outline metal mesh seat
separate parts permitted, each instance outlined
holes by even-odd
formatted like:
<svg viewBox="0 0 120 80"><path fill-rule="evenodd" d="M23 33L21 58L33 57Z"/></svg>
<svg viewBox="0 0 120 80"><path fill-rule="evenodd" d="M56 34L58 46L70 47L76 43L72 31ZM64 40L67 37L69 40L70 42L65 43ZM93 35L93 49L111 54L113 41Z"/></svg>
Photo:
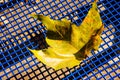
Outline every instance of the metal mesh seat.
<svg viewBox="0 0 120 80"><path fill-rule="evenodd" d="M103 22L105 26L105 28L102 34L102 36L103 42L102 42L98 51L92 51L92 55L88 56L84 61L77 66L70 68L61 69L56 71L37 60L35 56L26 48L28 47L34 49L41 49L45 48L44 34L46 33L45 27L41 25L41 22L34 19L30 16L30 14L35 13L39 14L48 15L52 18L55 19L59 19L66 18L72 20L76 25L80 25L83 20L87 14L87 13L91 7L91 2L92 4L93 0L80 0L76 1L72 0L55 0L57 1L51 0L3 0L3 3L1 0L0 5L0 79L4 80L7 79L23 79L28 80L26 79L40 80L44 79L51 80L49 79L59 80L64 79L62 80L73 79L77 80L82 79L86 80L91 79L102 79L100 80L109 79L116 79L116 80L120 78L120 11L120 1L118 0L99 0L97 4L98 4L98 8Z"/></svg>

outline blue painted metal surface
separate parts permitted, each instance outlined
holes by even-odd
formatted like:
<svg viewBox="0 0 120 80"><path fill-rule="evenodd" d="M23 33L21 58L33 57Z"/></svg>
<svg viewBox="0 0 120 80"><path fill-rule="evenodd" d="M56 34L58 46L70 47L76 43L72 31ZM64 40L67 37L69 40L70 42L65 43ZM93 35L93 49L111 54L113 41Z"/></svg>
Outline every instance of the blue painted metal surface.
<svg viewBox="0 0 120 80"><path fill-rule="evenodd" d="M45 0L29 0L28 2L25 0L9 0L9 1L2 4L0 4L0 23L1 21L0 30L0 78L5 80L6 79L13 79L11 78L18 79L61 79L65 80L70 79L86 79L86 80L94 78L97 79L111 79L120 78L120 72L119 74L120 64L120 11L120 1L118 0L101 0L98 2L98 6L101 17L103 22L105 26L105 29L102 35L103 42L101 45L99 50L91 53L93 54L86 59L77 67L76 67L69 69L68 68L55 71L52 69L47 67L36 59L27 48L28 47L34 49L41 49L46 47L44 39L46 31L44 26L41 25L41 22L38 21L29 16L31 13L35 13L39 14L48 15L52 18L56 19L60 19L65 17L68 19L72 20L75 24L80 25L89 10L91 6L91 2L94 0L89 1L87 0L74 1L74 0L69 1L62 0L58 1L50 0L51 1Z"/></svg>

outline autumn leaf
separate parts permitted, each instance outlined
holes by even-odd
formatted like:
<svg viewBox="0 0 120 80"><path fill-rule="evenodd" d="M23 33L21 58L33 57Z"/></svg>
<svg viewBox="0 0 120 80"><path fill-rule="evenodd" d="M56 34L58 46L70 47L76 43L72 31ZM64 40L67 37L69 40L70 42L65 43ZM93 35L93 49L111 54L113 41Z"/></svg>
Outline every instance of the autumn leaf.
<svg viewBox="0 0 120 80"><path fill-rule="evenodd" d="M78 26L68 20L64 18L60 20L55 20L50 18L50 17L39 14L32 14L31 16L39 20L46 26L47 30L47 38L45 39L47 43L49 46L48 48L41 50L33 50L29 49L39 60L48 66L53 68L56 70L67 67L71 68L77 65L89 54L91 50L97 50L102 40L100 36L104 28L98 11L96 2L93 2L92 7L89 11L87 15L83 21L80 26Z"/></svg>

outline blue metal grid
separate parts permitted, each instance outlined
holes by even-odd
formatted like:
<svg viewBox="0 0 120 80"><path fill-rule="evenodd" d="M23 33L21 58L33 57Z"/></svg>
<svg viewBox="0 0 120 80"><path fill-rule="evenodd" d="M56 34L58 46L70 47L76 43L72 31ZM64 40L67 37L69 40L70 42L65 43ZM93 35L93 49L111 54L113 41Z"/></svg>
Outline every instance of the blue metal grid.
<svg viewBox="0 0 120 80"><path fill-rule="evenodd" d="M73 22L78 25L80 25L89 10L91 6L91 2L94 0L84 0L76 1L62 0L58 1L50 0L29 0L27 3L27 0L8 0L10 1L3 3L5 4L0 4L0 21L3 25L0 25L0 78L5 80L6 79L37 79L35 80L42 79L65 79L63 80L70 79L87 79L85 80L92 79L119 79L120 77L120 47L120 11L120 1L118 0L101 0L98 2L98 6L102 20L105 26L105 29L102 35L103 42L100 47L101 48L97 51L92 51L92 55L91 55L86 59L78 66L70 69L68 68L55 71L49 67L46 66L37 60L33 55L27 48L28 47L34 49L41 49L46 47L44 39L46 31L44 26L42 26L40 22L30 17L29 14L34 13L46 15L49 15L51 18L60 19L65 17L69 19Z"/></svg>

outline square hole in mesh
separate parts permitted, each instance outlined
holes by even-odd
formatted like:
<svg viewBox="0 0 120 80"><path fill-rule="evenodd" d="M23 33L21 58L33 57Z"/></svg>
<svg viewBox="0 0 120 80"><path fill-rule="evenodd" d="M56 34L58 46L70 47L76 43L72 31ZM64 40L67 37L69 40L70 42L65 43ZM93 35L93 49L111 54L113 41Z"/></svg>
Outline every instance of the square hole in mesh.
<svg viewBox="0 0 120 80"><path fill-rule="evenodd" d="M108 73L104 70L102 70L101 73L102 75L106 75Z"/></svg>
<svg viewBox="0 0 120 80"><path fill-rule="evenodd" d="M109 47L108 45L103 45L102 47L105 49Z"/></svg>
<svg viewBox="0 0 120 80"><path fill-rule="evenodd" d="M11 57L9 56L6 57L7 60L11 60Z"/></svg>
<svg viewBox="0 0 120 80"><path fill-rule="evenodd" d="M19 73L18 69L16 69L12 72L14 72L14 74L18 74Z"/></svg>
<svg viewBox="0 0 120 80"><path fill-rule="evenodd" d="M113 68L108 68L106 69L107 73L108 75L110 71L111 73L112 69Z"/></svg>
<svg viewBox="0 0 120 80"><path fill-rule="evenodd" d="M43 6L40 10L43 12L47 11L46 10L45 6L44 8Z"/></svg>
<svg viewBox="0 0 120 80"><path fill-rule="evenodd" d="M19 17L20 16L16 15L13 17L15 20L19 18Z"/></svg>
<svg viewBox="0 0 120 80"><path fill-rule="evenodd" d="M35 80L39 80L35 77L31 79Z"/></svg>
<svg viewBox="0 0 120 80"><path fill-rule="evenodd" d="M112 31L106 31L106 33L108 36L113 33L110 32Z"/></svg>
<svg viewBox="0 0 120 80"><path fill-rule="evenodd" d="M27 64L23 66L26 68L29 68L29 65Z"/></svg>
<svg viewBox="0 0 120 80"><path fill-rule="evenodd" d="M24 13L19 13L19 16L22 17L24 16Z"/></svg>
<svg viewBox="0 0 120 80"><path fill-rule="evenodd" d="M36 26L32 29L38 28L39 27L35 25L39 23L36 23L35 21L31 23L31 26ZM36 31L37 31L37 30L36 29Z"/></svg>
<svg viewBox="0 0 120 80"><path fill-rule="evenodd" d="M8 77L14 76L13 75L13 73L11 71L9 74L8 72Z"/></svg>
<svg viewBox="0 0 120 80"><path fill-rule="evenodd" d="M25 17L24 15L21 19L23 20L21 21L26 21L27 19L26 15Z"/></svg>
<svg viewBox="0 0 120 80"><path fill-rule="evenodd" d="M61 79L65 77L65 75L61 74L63 75L59 75L59 76Z"/></svg>
<svg viewBox="0 0 120 80"><path fill-rule="evenodd" d="M23 23L19 23L26 28L27 30L27 28L31 28L32 23L33 19L28 19L30 20L25 20L23 25ZM29 24L30 24L30 25L29 26ZM25 27L26 26L28 27Z"/></svg>
<svg viewBox="0 0 120 80"><path fill-rule="evenodd" d="M37 35L34 33L32 33L32 36L35 37Z"/></svg>
<svg viewBox="0 0 120 80"><path fill-rule="evenodd" d="M104 80L106 79L102 76L102 77L98 79L102 80Z"/></svg>
<svg viewBox="0 0 120 80"><path fill-rule="evenodd" d="M38 67L36 66L34 66L32 68L33 70L37 70ZM34 62L33 66L34 65L35 64Z"/></svg>
<svg viewBox="0 0 120 80"><path fill-rule="evenodd" d="M3 80L7 80L7 76L3 76L2 79Z"/></svg>
<svg viewBox="0 0 120 80"><path fill-rule="evenodd" d="M29 74L31 78L35 76L35 74L33 73L29 73Z"/></svg>
<svg viewBox="0 0 120 80"><path fill-rule="evenodd" d="M30 12L34 11L34 10L31 6L29 9Z"/></svg>
<svg viewBox="0 0 120 80"><path fill-rule="evenodd" d="M0 76L4 75L6 73L4 71L0 71Z"/></svg>
<svg viewBox="0 0 120 80"><path fill-rule="evenodd" d="M61 74L60 75L63 73L61 72L63 71L59 70L58 69L57 74Z"/></svg>
<svg viewBox="0 0 120 80"><path fill-rule="evenodd" d="M17 63L16 66L19 67L21 66L21 63Z"/></svg>
<svg viewBox="0 0 120 80"><path fill-rule="evenodd" d="M54 79L57 75L54 73L50 75L53 77Z"/></svg>
<svg viewBox="0 0 120 80"><path fill-rule="evenodd" d="M120 78L120 76L116 77L115 76L114 80L119 80Z"/></svg>
<svg viewBox="0 0 120 80"><path fill-rule="evenodd" d="M40 14L41 12L41 10L39 9L35 11L37 12L35 13Z"/></svg>
<svg viewBox="0 0 120 80"><path fill-rule="evenodd" d="M64 75L67 75L71 72L68 71L64 73L66 74Z"/></svg>
<svg viewBox="0 0 120 80"><path fill-rule="evenodd" d="M75 77L71 76L67 78L69 78L69 80L73 80L74 78Z"/></svg>
<svg viewBox="0 0 120 80"><path fill-rule="evenodd" d="M62 6L63 7L61 3L60 2L57 6L60 10Z"/></svg>
<svg viewBox="0 0 120 80"><path fill-rule="evenodd" d="M15 79L17 78L14 77L10 78L10 80L17 80Z"/></svg>
<svg viewBox="0 0 120 80"><path fill-rule="evenodd" d="M53 10L51 8L47 10L50 12L48 13L52 13ZM59 11L58 9L57 14Z"/></svg>
<svg viewBox="0 0 120 80"><path fill-rule="evenodd" d="M36 13L39 8L38 6L33 6L33 10L36 10ZM28 12L28 14L29 14L29 13Z"/></svg>
<svg viewBox="0 0 120 80"><path fill-rule="evenodd" d="M31 65L31 66L36 64L34 63L36 62L32 61L28 63Z"/></svg>
<svg viewBox="0 0 120 80"><path fill-rule="evenodd" d="M21 39L17 41L20 45L22 41L21 40Z"/></svg>
<svg viewBox="0 0 120 80"><path fill-rule="evenodd" d="M35 73L37 75L41 73L40 70L36 70Z"/></svg>
<svg viewBox="0 0 120 80"><path fill-rule="evenodd" d="M87 80L89 76L88 74L88 76L84 76L83 80Z"/></svg>
<svg viewBox="0 0 120 80"><path fill-rule="evenodd" d="M48 1L44 1L43 4L45 7L45 4L48 4Z"/></svg>
<svg viewBox="0 0 120 80"><path fill-rule="evenodd" d="M30 78L28 75L24 77L25 80L29 80Z"/></svg>
<svg viewBox="0 0 120 80"><path fill-rule="evenodd" d="M28 68L27 72L30 73L32 72L32 69Z"/></svg>
<svg viewBox="0 0 120 80"><path fill-rule="evenodd" d="M14 64L12 67L11 65L11 68L12 70L17 68L16 67Z"/></svg>
<svg viewBox="0 0 120 80"><path fill-rule="evenodd" d="M44 76L48 76L49 75L47 71L43 73Z"/></svg>
<svg viewBox="0 0 120 80"><path fill-rule="evenodd" d="M48 80L52 80L51 76L47 76L46 79Z"/></svg>
<svg viewBox="0 0 120 80"><path fill-rule="evenodd" d="M26 41L26 38L21 39L24 41Z"/></svg>
<svg viewBox="0 0 120 80"><path fill-rule="evenodd" d="M39 80L45 77L41 74L37 76Z"/></svg>
<svg viewBox="0 0 120 80"><path fill-rule="evenodd" d="M74 3L69 3L69 6L72 7L74 6Z"/></svg>
<svg viewBox="0 0 120 80"><path fill-rule="evenodd" d="M86 76L86 78L89 77L93 76L95 72L96 74L97 70L95 70L95 71L88 74L88 76Z"/></svg>
<svg viewBox="0 0 120 80"><path fill-rule="evenodd" d="M66 5L68 3L66 1L62 1L61 3L62 5Z"/></svg>
<svg viewBox="0 0 120 80"><path fill-rule="evenodd" d="M71 12L71 9L69 9L70 7L68 5L65 6L66 9L69 9L68 12ZM69 11L70 10L70 11Z"/></svg>
<svg viewBox="0 0 120 80"><path fill-rule="evenodd" d="M60 80L57 76L54 80Z"/></svg>
<svg viewBox="0 0 120 80"><path fill-rule="evenodd" d="M56 17L56 12L52 12L51 15L52 17Z"/></svg>
<svg viewBox="0 0 120 80"><path fill-rule="evenodd" d="M49 69L49 73L51 74L55 72L54 71L53 69Z"/></svg>
<svg viewBox="0 0 120 80"><path fill-rule="evenodd" d="M45 66L42 66L40 70L43 72L46 71Z"/></svg>
<svg viewBox="0 0 120 80"><path fill-rule="evenodd" d="M74 20L78 20L80 18L78 16L74 16Z"/></svg>
<svg viewBox="0 0 120 80"><path fill-rule="evenodd" d="M22 77L19 73L18 75L16 75L17 80L18 79Z"/></svg>
<svg viewBox="0 0 120 80"><path fill-rule="evenodd" d="M61 13L60 10L56 10L56 13L59 14Z"/></svg>
<svg viewBox="0 0 120 80"><path fill-rule="evenodd" d="M113 60L111 60L107 63L110 64L114 64Z"/></svg>
<svg viewBox="0 0 120 80"><path fill-rule="evenodd" d="M65 8L63 7L59 9L63 12L64 10L65 12Z"/></svg>
<svg viewBox="0 0 120 80"><path fill-rule="evenodd" d="M110 79L110 77L111 76L107 75L106 74L105 79L109 80L107 79Z"/></svg>
<svg viewBox="0 0 120 80"><path fill-rule="evenodd" d="M77 77L80 75L77 73L75 73L74 76Z"/></svg>
<svg viewBox="0 0 120 80"><path fill-rule="evenodd" d="M20 29L16 31L16 34L20 34L22 31ZM14 35L15 35L15 34L14 33Z"/></svg>
<svg viewBox="0 0 120 80"><path fill-rule="evenodd" d="M50 5L46 5L45 8L48 9L50 8Z"/></svg>
<svg viewBox="0 0 120 80"><path fill-rule="evenodd" d="M24 13L28 14L29 13L28 10L24 10Z"/></svg>
<svg viewBox="0 0 120 80"><path fill-rule="evenodd" d="M102 4L97 7L100 8L101 11L104 11L105 9L105 8Z"/></svg>
<svg viewBox="0 0 120 80"><path fill-rule="evenodd" d="M3 66L5 69L8 65L9 67L8 63L4 63Z"/></svg>
<svg viewBox="0 0 120 80"><path fill-rule="evenodd" d="M115 72L111 72L110 75L112 77L116 76Z"/></svg>
<svg viewBox="0 0 120 80"><path fill-rule="evenodd" d="M27 37L28 33L28 32L24 32L24 33Z"/></svg>
<svg viewBox="0 0 120 80"><path fill-rule="evenodd" d="M31 39L31 36L27 35L27 39Z"/></svg>
<svg viewBox="0 0 120 80"><path fill-rule="evenodd" d="M10 72L10 68L8 68L4 71L7 73Z"/></svg>
<svg viewBox="0 0 120 80"><path fill-rule="evenodd" d="M18 69L20 72L25 70L24 69L23 67L19 67Z"/></svg>
<svg viewBox="0 0 120 80"><path fill-rule="evenodd" d="M30 57L26 59L28 60L26 61L31 61L33 59Z"/></svg>
<svg viewBox="0 0 120 80"><path fill-rule="evenodd" d="M96 73L98 74L95 74L95 77L99 79L102 75L100 73Z"/></svg>
<svg viewBox="0 0 120 80"><path fill-rule="evenodd" d="M92 80L96 80L96 75L92 76L88 79ZM87 79L86 78L86 80L87 80Z"/></svg>
<svg viewBox="0 0 120 80"><path fill-rule="evenodd" d="M17 8L16 10L16 14L22 12L22 9L21 8Z"/></svg>
<svg viewBox="0 0 120 80"><path fill-rule="evenodd" d="M116 62L120 60L120 56L116 57L113 59L115 63Z"/></svg>
<svg viewBox="0 0 120 80"><path fill-rule="evenodd" d="M16 19L13 24L11 25L15 25L15 21L16 21L16 24L22 22L22 20L20 19Z"/></svg>

